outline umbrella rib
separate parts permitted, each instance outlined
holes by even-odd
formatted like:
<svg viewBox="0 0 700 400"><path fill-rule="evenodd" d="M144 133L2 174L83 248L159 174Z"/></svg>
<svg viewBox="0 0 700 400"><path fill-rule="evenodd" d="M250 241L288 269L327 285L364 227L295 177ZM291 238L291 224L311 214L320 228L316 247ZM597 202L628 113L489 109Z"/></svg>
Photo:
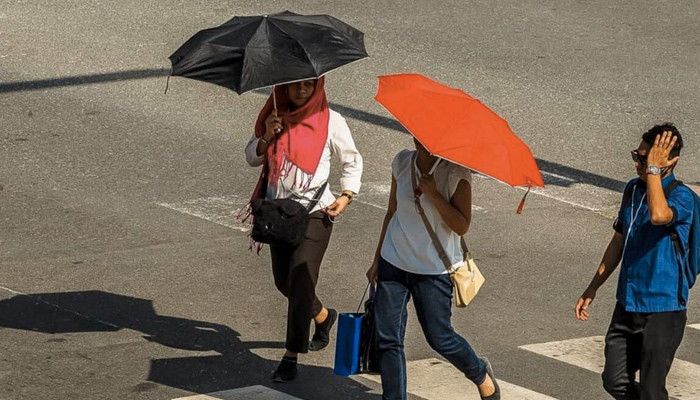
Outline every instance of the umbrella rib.
<svg viewBox="0 0 700 400"><path fill-rule="evenodd" d="M319 74L317 70L316 66L313 62L308 52L299 40L291 35L291 34L284 29L278 25L274 23L274 20L270 19L267 20L270 22L270 25L273 25L283 33L295 41L303 51L306 58L308 62L312 67L314 71L317 78Z"/></svg>
<svg viewBox="0 0 700 400"><path fill-rule="evenodd" d="M256 46L250 46L250 42L257 36L261 34L261 32L265 31L268 24L266 21L268 20L266 17L261 19L258 25L253 33L250 37L243 49L243 53L241 67L241 78L239 82L238 93L241 94L248 90L243 90L244 84L243 77L246 71L250 69L249 60L249 48Z"/></svg>
<svg viewBox="0 0 700 400"><path fill-rule="evenodd" d="M216 40L226 36L230 34L230 31L222 30L222 32L216 33L210 38L208 38L207 43L210 43ZM260 22L252 19L248 22L241 22L241 28L248 25L252 25L256 23L260 24ZM220 28L226 28L225 23L219 26L205 30L205 32L212 32L212 33L216 30ZM221 46L229 47L225 45ZM234 17L237 18L239 17Z"/></svg>
<svg viewBox="0 0 700 400"><path fill-rule="evenodd" d="M319 78L337 69L356 63L356 62L364 60L365 58L369 58L369 55L365 55L367 56L352 61L346 64L339 65L320 74L318 74L317 78Z"/></svg>
<svg viewBox="0 0 700 400"><path fill-rule="evenodd" d="M326 75L327 74L347 65L355 63L364 59L363 57L362 59L355 60L347 64L341 65L327 71L322 74L295 79L281 81L276 83L263 86L253 89L249 89L241 92L240 94L246 93L256 89L269 88L277 85L281 85L299 82L311 79L317 79ZM366 58L370 56L368 56L364 58Z"/></svg>

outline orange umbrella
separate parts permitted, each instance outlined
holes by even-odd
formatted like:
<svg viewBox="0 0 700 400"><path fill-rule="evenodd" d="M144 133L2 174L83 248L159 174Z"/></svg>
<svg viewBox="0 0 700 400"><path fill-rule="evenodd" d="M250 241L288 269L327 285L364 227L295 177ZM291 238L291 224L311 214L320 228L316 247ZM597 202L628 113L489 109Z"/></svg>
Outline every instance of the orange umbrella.
<svg viewBox="0 0 700 400"><path fill-rule="evenodd" d="M444 85L419 74L398 74L379 77L379 86L375 99L381 104L432 154L463 166L513 186L535 186L544 187L544 182L532 153L525 143L514 134L505 120L478 100L464 92Z"/></svg>

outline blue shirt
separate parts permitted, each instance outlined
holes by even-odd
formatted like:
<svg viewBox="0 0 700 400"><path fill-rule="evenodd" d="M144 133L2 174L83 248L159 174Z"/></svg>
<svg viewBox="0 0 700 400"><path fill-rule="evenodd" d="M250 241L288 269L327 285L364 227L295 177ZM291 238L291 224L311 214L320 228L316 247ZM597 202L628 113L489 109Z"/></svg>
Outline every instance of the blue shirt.
<svg viewBox="0 0 700 400"><path fill-rule="evenodd" d="M630 198L623 200L614 226L615 230L623 235L625 245L623 249L622 260L617 292L617 300L626 311L643 313L685 310L688 299L689 286L682 269L686 262L689 237L694 201L690 189L680 185L673 190L667 200L669 206L673 212L673 220L667 225L652 225L649 213L646 183L638 178L629 181L624 191ZM681 253L676 252L670 233L673 229L676 232L684 249ZM675 178L673 174L662 180L662 185L665 189Z"/></svg>

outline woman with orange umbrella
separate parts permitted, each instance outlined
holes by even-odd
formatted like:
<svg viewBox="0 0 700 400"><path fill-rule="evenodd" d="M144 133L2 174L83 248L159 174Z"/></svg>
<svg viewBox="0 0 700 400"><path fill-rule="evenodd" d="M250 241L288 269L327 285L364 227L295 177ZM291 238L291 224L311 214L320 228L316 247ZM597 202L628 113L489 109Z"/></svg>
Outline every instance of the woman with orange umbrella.
<svg viewBox="0 0 700 400"><path fill-rule="evenodd" d="M500 392L489 361L485 358L479 358L468 342L455 331L451 324L452 282L425 226L414 206L415 187L421 194L421 201L424 212L455 269L463 265L460 237L468 232L471 221L471 175L468 169L433 156L415 139L416 151L405 150L396 155L392 163L392 180L389 204L373 263L367 274L368 279L378 285L375 300L375 318L379 364L382 378L383 400L406 400L406 372L403 342L406 326L408 300L413 298L417 316L426 338L431 347L450 362L476 384L482 399L500 400ZM412 175L417 177L414 185ZM437 166L430 172L437 161Z"/></svg>
<svg viewBox="0 0 700 400"><path fill-rule="evenodd" d="M373 263L367 273L368 279L377 285L374 309L378 353L384 400L406 400L406 371L403 343L406 326L408 300L413 298L418 320L431 347L449 361L477 386L481 399L500 400L500 390L489 361L479 357L467 341L455 331L451 324L451 307L453 288L451 274L465 265L463 237L471 225L471 168L511 185L544 186L535 161L526 145L510 131L507 122L471 96L417 74L382 76L376 98L414 137L416 151L405 150L396 155L392 163L392 181L389 204Z"/></svg>

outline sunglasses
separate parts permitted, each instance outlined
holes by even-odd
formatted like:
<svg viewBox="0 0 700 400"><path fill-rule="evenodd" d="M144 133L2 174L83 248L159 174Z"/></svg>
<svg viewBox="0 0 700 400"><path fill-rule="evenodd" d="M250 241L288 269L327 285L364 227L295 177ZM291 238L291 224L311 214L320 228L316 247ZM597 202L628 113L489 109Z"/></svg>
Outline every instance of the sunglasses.
<svg viewBox="0 0 700 400"><path fill-rule="evenodd" d="M647 155L640 155L638 151L636 150L632 150L631 152L631 156L634 162L637 162L643 165L645 165L647 162Z"/></svg>

